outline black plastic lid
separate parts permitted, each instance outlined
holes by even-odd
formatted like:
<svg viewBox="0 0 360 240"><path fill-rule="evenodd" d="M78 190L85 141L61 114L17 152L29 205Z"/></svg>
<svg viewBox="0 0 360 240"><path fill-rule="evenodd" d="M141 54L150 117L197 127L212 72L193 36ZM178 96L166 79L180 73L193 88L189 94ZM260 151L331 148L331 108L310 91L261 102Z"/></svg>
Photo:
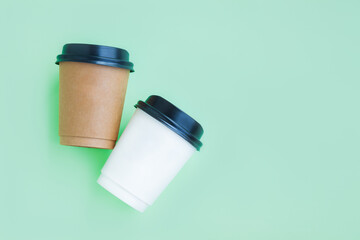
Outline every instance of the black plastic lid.
<svg viewBox="0 0 360 240"><path fill-rule="evenodd" d="M62 54L58 55L57 58L56 64L59 64L59 62L69 61L74 62L82 62L108 66L121 68L128 69L132 72L134 72L133 65L129 60L129 54L126 50L119 48L112 47L99 45L85 44L65 44L63 47Z"/></svg>
<svg viewBox="0 0 360 240"><path fill-rule="evenodd" d="M191 144L199 151L202 144L200 139L204 132L202 126L196 121L188 115L168 101L163 98L159 96L151 95L145 102L140 101L134 106L139 108L147 113L159 121L164 124Z"/></svg>

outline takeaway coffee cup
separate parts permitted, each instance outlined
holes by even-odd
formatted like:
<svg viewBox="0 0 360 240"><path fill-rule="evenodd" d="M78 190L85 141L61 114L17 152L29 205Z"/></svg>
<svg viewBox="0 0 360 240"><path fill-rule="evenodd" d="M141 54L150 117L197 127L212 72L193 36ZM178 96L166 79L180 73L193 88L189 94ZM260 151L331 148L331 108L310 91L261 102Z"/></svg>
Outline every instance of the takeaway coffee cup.
<svg viewBox="0 0 360 240"><path fill-rule="evenodd" d="M129 54L126 50L118 48L98 45L82 44L66 44L63 48L62 54L58 55L56 64L59 64L59 78L60 82L59 86L59 126L60 144L65 145L87 147L111 149L113 148L117 139L129 74L129 72L133 72L133 65L129 60Z"/></svg>
<svg viewBox="0 0 360 240"><path fill-rule="evenodd" d="M163 98L158 96L150 96L145 102L140 101L134 106L137 108L130 121L117 143L114 149L106 163L98 180L99 184L111 193L132 207L141 212L151 205L179 171L192 154L202 146L200 139L203 133L201 125L185 113Z"/></svg>

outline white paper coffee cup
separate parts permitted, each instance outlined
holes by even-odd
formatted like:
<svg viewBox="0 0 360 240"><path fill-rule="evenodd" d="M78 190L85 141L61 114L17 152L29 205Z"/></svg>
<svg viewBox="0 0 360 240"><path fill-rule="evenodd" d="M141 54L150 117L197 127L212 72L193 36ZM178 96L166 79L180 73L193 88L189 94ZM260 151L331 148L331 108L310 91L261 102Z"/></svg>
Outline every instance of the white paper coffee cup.
<svg viewBox="0 0 360 240"><path fill-rule="evenodd" d="M203 131L202 126L189 116L164 99L158 96L150 96L145 102L139 101L135 112L102 170L98 183L114 195L138 211L143 212L148 206L152 205L157 198L196 150L199 150L202 144L200 141Z"/></svg>

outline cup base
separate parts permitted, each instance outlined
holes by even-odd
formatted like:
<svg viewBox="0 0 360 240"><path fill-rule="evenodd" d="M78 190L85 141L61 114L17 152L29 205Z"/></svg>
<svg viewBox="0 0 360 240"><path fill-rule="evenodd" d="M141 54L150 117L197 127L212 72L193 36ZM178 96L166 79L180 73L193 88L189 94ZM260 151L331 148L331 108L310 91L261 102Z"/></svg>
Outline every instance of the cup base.
<svg viewBox="0 0 360 240"><path fill-rule="evenodd" d="M100 185L112 194L118 198L131 207L140 212L144 212L145 210L149 205L145 203L116 183L110 178L107 176L103 174L102 173L97 181Z"/></svg>
<svg viewBox="0 0 360 240"><path fill-rule="evenodd" d="M60 144L63 145L72 146L85 147L94 148L109 149L113 149L115 145L115 141L113 140L102 139L96 138L81 137L71 136L60 136Z"/></svg>

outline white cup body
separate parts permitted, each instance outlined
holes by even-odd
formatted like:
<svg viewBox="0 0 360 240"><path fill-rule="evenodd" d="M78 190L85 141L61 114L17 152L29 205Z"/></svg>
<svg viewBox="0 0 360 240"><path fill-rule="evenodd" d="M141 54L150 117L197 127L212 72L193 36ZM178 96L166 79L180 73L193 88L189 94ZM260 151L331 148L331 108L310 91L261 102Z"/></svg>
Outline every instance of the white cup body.
<svg viewBox="0 0 360 240"><path fill-rule="evenodd" d="M152 204L171 181L191 156L196 150L194 146L180 136L165 125L142 110L137 108L129 123L117 143L109 158L103 167L101 175L97 182L114 195L138 211L143 212L146 208Z"/></svg>

